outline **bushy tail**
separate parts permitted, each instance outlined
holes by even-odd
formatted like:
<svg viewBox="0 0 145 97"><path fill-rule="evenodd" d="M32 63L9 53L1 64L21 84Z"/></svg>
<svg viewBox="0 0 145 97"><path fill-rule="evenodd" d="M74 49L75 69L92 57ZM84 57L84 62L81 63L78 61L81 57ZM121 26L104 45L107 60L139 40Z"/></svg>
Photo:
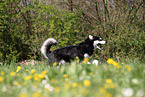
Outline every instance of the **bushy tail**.
<svg viewBox="0 0 145 97"><path fill-rule="evenodd" d="M47 54L51 52L50 49L51 46L54 45L58 44L58 42L53 38L49 38L45 41L44 42L41 48L41 52L48 60Z"/></svg>

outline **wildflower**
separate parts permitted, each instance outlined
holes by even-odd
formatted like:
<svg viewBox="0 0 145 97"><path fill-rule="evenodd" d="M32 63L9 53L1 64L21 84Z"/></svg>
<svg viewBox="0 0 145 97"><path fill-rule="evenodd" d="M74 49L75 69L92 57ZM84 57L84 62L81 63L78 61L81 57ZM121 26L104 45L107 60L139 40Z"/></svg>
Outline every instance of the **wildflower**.
<svg viewBox="0 0 145 97"><path fill-rule="evenodd" d="M38 74L34 74L34 80L40 81Z"/></svg>
<svg viewBox="0 0 145 97"><path fill-rule="evenodd" d="M76 87L77 85L77 83L75 81L72 85L72 87Z"/></svg>
<svg viewBox="0 0 145 97"><path fill-rule="evenodd" d="M54 83L56 83L55 77L54 79L53 77L51 81Z"/></svg>
<svg viewBox="0 0 145 97"><path fill-rule="evenodd" d="M19 83L17 81L13 81L13 85L16 85L16 87Z"/></svg>
<svg viewBox="0 0 145 97"><path fill-rule="evenodd" d="M11 72L10 75L11 76L15 76L16 73L15 72Z"/></svg>
<svg viewBox="0 0 145 97"><path fill-rule="evenodd" d="M108 93L104 96L107 97L114 97L110 94Z"/></svg>
<svg viewBox="0 0 145 97"><path fill-rule="evenodd" d="M140 90L137 91L136 96L137 97L143 97L144 95L144 91L140 89Z"/></svg>
<svg viewBox="0 0 145 97"><path fill-rule="evenodd" d="M132 79L132 83L136 84L140 84L139 83L138 79L134 79L136 78Z"/></svg>
<svg viewBox="0 0 145 97"><path fill-rule="evenodd" d="M122 67L119 65L117 65L116 68L119 69Z"/></svg>
<svg viewBox="0 0 145 97"><path fill-rule="evenodd" d="M33 97L43 97L43 95L39 92L34 92L32 96Z"/></svg>
<svg viewBox="0 0 145 97"><path fill-rule="evenodd" d="M0 83L3 82L4 78L0 76Z"/></svg>
<svg viewBox="0 0 145 97"><path fill-rule="evenodd" d="M29 96L25 93L20 93L18 97L27 97Z"/></svg>
<svg viewBox="0 0 145 97"><path fill-rule="evenodd" d="M48 91L53 91L55 89L51 86L50 85L48 82L46 85L45 83L45 89L50 90Z"/></svg>
<svg viewBox="0 0 145 97"><path fill-rule="evenodd" d="M35 69L32 69L31 72L31 74L35 73Z"/></svg>
<svg viewBox="0 0 145 97"><path fill-rule="evenodd" d="M106 83L110 83L108 84L112 83L112 80L111 79L107 79L106 82Z"/></svg>
<svg viewBox="0 0 145 97"><path fill-rule="evenodd" d="M109 58L107 61L108 64L112 64L114 62L112 58Z"/></svg>
<svg viewBox="0 0 145 97"><path fill-rule="evenodd" d="M55 92L59 92L60 90L60 88L58 87L56 87L54 88Z"/></svg>
<svg viewBox="0 0 145 97"><path fill-rule="evenodd" d="M46 71L42 71L42 75L43 73L44 75L48 72Z"/></svg>
<svg viewBox="0 0 145 97"><path fill-rule="evenodd" d="M66 74L62 75L66 78L68 77L68 74Z"/></svg>
<svg viewBox="0 0 145 97"><path fill-rule="evenodd" d="M22 67L18 66L16 72L18 72L21 68Z"/></svg>
<svg viewBox="0 0 145 97"><path fill-rule="evenodd" d="M5 85L2 89L3 92L7 92L8 90Z"/></svg>
<svg viewBox="0 0 145 97"><path fill-rule="evenodd" d="M125 65L125 67L129 72L131 69L131 67L127 65Z"/></svg>
<svg viewBox="0 0 145 97"><path fill-rule="evenodd" d="M111 84L105 84L104 87L107 88L115 88L115 84L113 83L109 83Z"/></svg>
<svg viewBox="0 0 145 97"><path fill-rule="evenodd" d="M91 71L89 75L91 76L95 73L92 72Z"/></svg>
<svg viewBox="0 0 145 97"><path fill-rule="evenodd" d="M25 79L25 81L27 81L33 77L31 76L26 76Z"/></svg>
<svg viewBox="0 0 145 97"><path fill-rule="evenodd" d="M4 75L6 74L3 72L1 72L2 77Z"/></svg>
<svg viewBox="0 0 145 97"><path fill-rule="evenodd" d="M25 71L30 71L28 69Z"/></svg>
<svg viewBox="0 0 145 97"><path fill-rule="evenodd" d="M86 64L88 63L89 59L90 58L84 58L83 63Z"/></svg>
<svg viewBox="0 0 145 97"><path fill-rule="evenodd" d="M42 84L46 84L47 82L47 80L42 80Z"/></svg>
<svg viewBox="0 0 145 97"><path fill-rule="evenodd" d="M84 80L84 82L83 82L86 87L87 87L91 85L91 82L88 80Z"/></svg>
<svg viewBox="0 0 145 97"><path fill-rule="evenodd" d="M57 62L55 62L54 61L53 66L56 66L57 64Z"/></svg>
<svg viewBox="0 0 145 97"><path fill-rule="evenodd" d="M127 89L123 88L122 91L123 95L129 97L131 97L133 95L134 91L132 88L125 88Z"/></svg>
<svg viewBox="0 0 145 97"><path fill-rule="evenodd" d="M113 61L112 64L114 66L118 66L120 64L118 63Z"/></svg>
<svg viewBox="0 0 145 97"><path fill-rule="evenodd" d="M105 88L99 88L99 92L103 93L104 94L108 93L107 92Z"/></svg>

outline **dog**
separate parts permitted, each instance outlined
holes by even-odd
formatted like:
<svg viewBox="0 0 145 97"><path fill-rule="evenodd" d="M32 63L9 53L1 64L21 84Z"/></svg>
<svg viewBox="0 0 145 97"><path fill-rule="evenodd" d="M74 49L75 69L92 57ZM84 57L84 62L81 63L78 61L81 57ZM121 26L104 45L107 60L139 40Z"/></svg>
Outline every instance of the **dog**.
<svg viewBox="0 0 145 97"><path fill-rule="evenodd" d="M104 41L100 38L96 36L89 35L89 37L87 39L80 43L79 44L70 46L62 47L53 51L50 51L51 46L53 45L57 45L59 43L53 38L49 38L45 41L44 42L41 48L41 53L47 58L49 63L53 63L56 62L61 63L62 61L62 63L66 62L70 62L76 58L77 57L81 60L83 60L85 56L91 56L96 48L100 49L101 50L103 49L101 45L101 44L105 44L107 42L105 41Z"/></svg>

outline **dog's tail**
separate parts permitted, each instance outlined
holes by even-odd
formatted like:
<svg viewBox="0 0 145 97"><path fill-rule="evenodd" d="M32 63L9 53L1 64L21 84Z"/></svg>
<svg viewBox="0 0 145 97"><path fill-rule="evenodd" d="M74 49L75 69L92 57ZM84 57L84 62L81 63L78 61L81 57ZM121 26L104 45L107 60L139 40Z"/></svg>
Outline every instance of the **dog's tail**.
<svg viewBox="0 0 145 97"><path fill-rule="evenodd" d="M48 60L48 58L47 54L51 53L50 48L52 45L55 45L59 43L53 38L49 38L45 41L44 42L41 48L41 52Z"/></svg>

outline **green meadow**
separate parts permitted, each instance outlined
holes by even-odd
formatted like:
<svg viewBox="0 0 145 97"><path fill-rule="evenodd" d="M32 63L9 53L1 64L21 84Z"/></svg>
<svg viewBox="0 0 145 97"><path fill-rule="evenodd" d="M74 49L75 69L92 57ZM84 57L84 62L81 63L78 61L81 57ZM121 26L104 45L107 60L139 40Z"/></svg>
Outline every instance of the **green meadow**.
<svg viewBox="0 0 145 97"><path fill-rule="evenodd" d="M145 97L145 28L145 4L144 0L0 0L0 97ZM88 59L80 63L77 59L69 64L64 64L59 66L56 62L52 64L48 64L47 60L40 51L40 49L44 41L49 38L53 38L58 41L58 45L51 48L51 51L63 47L77 44L87 39L89 35L97 36L101 38L107 43L103 45L103 50L95 50L92 58L99 61L99 65L87 64Z"/></svg>
<svg viewBox="0 0 145 97"><path fill-rule="evenodd" d="M145 93L145 64L139 61L135 60L130 60L128 59L123 61L121 60L117 60L109 59L105 61L107 62L99 63L98 65L82 63L77 61L77 60L72 62L69 64L65 64L58 66L50 66L44 62L37 62L25 65L23 64L19 65L15 63L7 64L3 64L0 69L0 91L1 97L144 97Z"/></svg>

